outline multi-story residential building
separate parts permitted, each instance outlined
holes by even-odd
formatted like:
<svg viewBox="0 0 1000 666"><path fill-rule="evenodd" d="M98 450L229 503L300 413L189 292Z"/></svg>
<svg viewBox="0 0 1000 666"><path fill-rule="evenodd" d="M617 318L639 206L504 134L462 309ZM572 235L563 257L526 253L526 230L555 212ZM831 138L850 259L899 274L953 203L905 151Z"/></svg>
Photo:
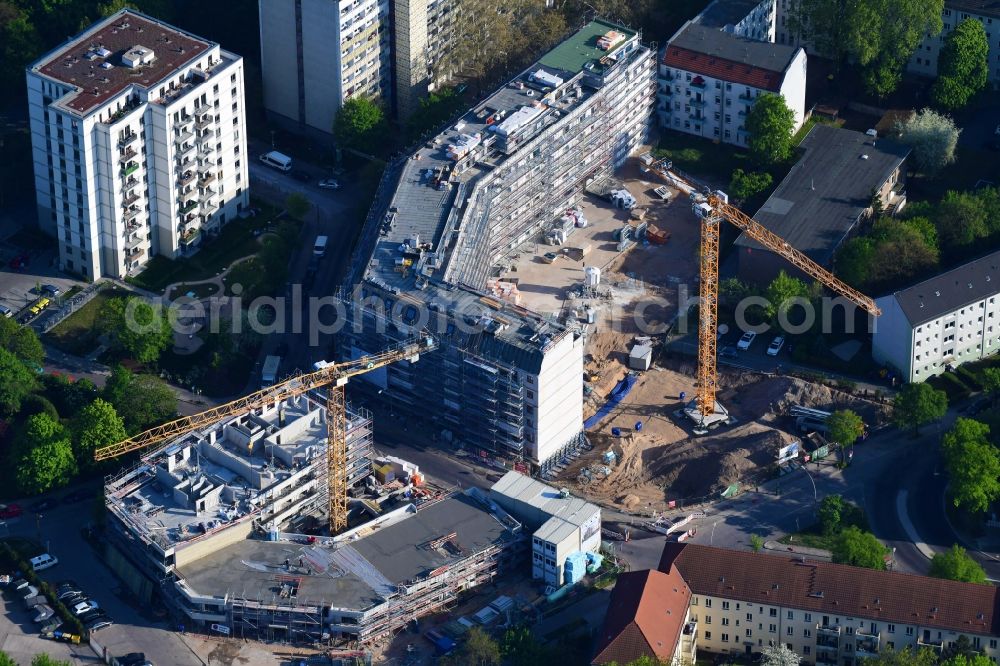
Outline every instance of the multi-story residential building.
<svg viewBox="0 0 1000 666"><path fill-rule="evenodd" d="M130 10L122 10L98 23L38 60L26 71L39 225L58 240L60 268L93 280L101 276L123 277L141 270L153 254L175 258L195 249L205 234L214 234L248 204L243 69L242 58L202 39Z"/></svg>
<svg viewBox="0 0 1000 666"><path fill-rule="evenodd" d="M776 0L713 0L692 22L711 28L715 28L748 39L773 43L775 39L775 10Z"/></svg>
<svg viewBox="0 0 1000 666"><path fill-rule="evenodd" d="M691 590L674 567L665 573L656 570L630 571L619 576L612 591L604 627L597 639L597 648L591 663L595 666L612 662L620 664L630 663L644 656L657 658L660 663L672 666L686 666L696 663L697 643L696 625L690 621L690 608Z"/></svg>
<svg viewBox="0 0 1000 666"><path fill-rule="evenodd" d="M399 118L406 118L419 108L419 101L434 89L436 83L448 75L444 72L436 71L435 66L447 51L457 19L459 4L456 0L393 0L392 29L392 47L395 70L394 75L395 110Z"/></svg>
<svg viewBox="0 0 1000 666"><path fill-rule="evenodd" d="M658 570L670 576L678 575L690 590L690 604L684 603L683 595L663 595L664 605L652 611L655 617L686 617L686 624L697 639L697 650L724 655L749 655L768 645L784 645L800 656L803 663L821 666L858 666L862 659L885 649L926 648L939 652L965 636L976 650L995 661L1000 654L1000 620L997 587L829 563L786 554L762 554L691 544L667 543ZM609 614L604 627L619 625L623 621Z"/></svg>
<svg viewBox="0 0 1000 666"><path fill-rule="evenodd" d="M584 500L570 496L568 491L561 491L515 471L510 471L491 487L489 498L513 516L528 529L534 530L532 537L532 578L559 587L566 582L564 574L567 558L578 553L598 553L601 545L601 516L599 507Z"/></svg>
<svg viewBox="0 0 1000 666"><path fill-rule="evenodd" d="M947 35L966 19L979 20L985 30L989 47L988 62L988 80L994 84L1000 81L1000 4L992 0L946 0L942 13L943 28L941 32L933 35L927 34L910 59L907 65L908 71L930 77L936 77L937 73L938 58Z"/></svg>
<svg viewBox="0 0 1000 666"><path fill-rule="evenodd" d="M795 115L795 128L801 127L805 117L806 53L800 48L773 44L738 36L716 28L689 21L668 42L659 66L657 102L657 113L661 127L742 146L747 146L749 134L744 123L755 100L763 93L780 94Z"/></svg>
<svg viewBox="0 0 1000 666"><path fill-rule="evenodd" d="M467 113L453 126L387 171L362 236L349 279L355 287L350 327L338 337L341 355L358 355L428 327L439 341L439 349L425 358L416 372L404 363L394 364L381 374L366 375L391 397L393 407L431 419L445 436L477 454L547 468L579 443L582 430L582 336L555 320L484 293L487 281L515 250L555 223L560 213L580 200L587 182L610 173L646 138L655 91L655 56L635 32L600 19L586 26Z"/></svg>
<svg viewBox="0 0 1000 666"><path fill-rule="evenodd" d="M905 160L909 153L909 147L865 133L816 124L799 145L802 156L753 218L824 267L831 267L837 248L871 216L873 196L877 195L885 210L891 211L905 200ZM782 270L797 276L804 275L755 241L742 234L737 240L739 277L744 280L761 284L770 281Z"/></svg>
<svg viewBox="0 0 1000 666"><path fill-rule="evenodd" d="M800 46L812 52L813 48L811 44L795 21L799 18L795 14L798 0L775 0L775 40L777 44L796 46Z"/></svg>
<svg viewBox="0 0 1000 666"><path fill-rule="evenodd" d="M336 113L347 99L357 96L386 101L390 96L390 0L260 0L259 8L264 105L271 119L289 128L326 138L330 137Z"/></svg>
<svg viewBox="0 0 1000 666"><path fill-rule="evenodd" d="M919 382L960 364L981 359L994 354L1000 347L1000 252L996 252L876 300L883 313L877 320L872 342L874 359L897 369L904 381Z"/></svg>

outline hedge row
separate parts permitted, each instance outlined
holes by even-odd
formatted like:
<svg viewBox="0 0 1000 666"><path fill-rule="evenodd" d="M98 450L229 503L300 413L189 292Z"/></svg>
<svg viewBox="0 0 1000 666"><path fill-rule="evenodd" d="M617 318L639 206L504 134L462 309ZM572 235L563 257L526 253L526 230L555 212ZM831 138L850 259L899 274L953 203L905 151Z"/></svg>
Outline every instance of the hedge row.
<svg viewBox="0 0 1000 666"><path fill-rule="evenodd" d="M0 559L6 567L16 567L30 584L38 588L40 593L46 596L50 605L62 621L65 628L75 634L80 636L82 641L87 641L87 633L82 623L57 597L56 592L50 584L40 578L31 566L15 549L5 542L0 542Z"/></svg>

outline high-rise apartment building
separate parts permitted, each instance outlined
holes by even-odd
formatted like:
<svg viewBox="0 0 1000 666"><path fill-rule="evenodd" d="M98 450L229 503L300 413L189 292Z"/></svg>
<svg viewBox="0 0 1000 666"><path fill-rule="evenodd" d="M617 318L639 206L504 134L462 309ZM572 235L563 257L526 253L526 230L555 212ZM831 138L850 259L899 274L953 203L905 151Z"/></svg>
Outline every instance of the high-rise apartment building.
<svg viewBox="0 0 1000 666"><path fill-rule="evenodd" d="M420 99L426 96L429 90L433 90L436 80L444 77L444 73L435 71L435 63L439 62L446 52L453 35L453 30L458 14L458 0L393 0L393 27L392 46L395 69L394 81L395 109L398 116L405 118L418 109Z"/></svg>
<svg viewBox="0 0 1000 666"><path fill-rule="evenodd" d="M260 0L260 37L265 108L272 119L290 129L329 136L337 112L347 99L358 96L382 100L390 96L391 65L390 60L390 0Z"/></svg>
<svg viewBox="0 0 1000 666"><path fill-rule="evenodd" d="M248 187L242 58L208 41L131 10L123 10L99 22L33 64L26 72L38 215L41 228L58 239L60 267L89 279L126 276L140 271L153 254L176 258L194 250L206 234L214 234L248 204Z"/></svg>
<svg viewBox="0 0 1000 666"><path fill-rule="evenodd" d="M548 469L579 443L582 431L583 341L580 333L548 317L485 293L490 276L521 246L555 223L561 213L581 200L586 184L610 174L647 138L656 89L655 52L642 43L637 32L597 19L557 46L521 74L463 115L458 122L387 171L362 235L350 277L356 289L351 326L339 338L342 356L364 354L427 328L440 341L439 350L422 360L419 370L403 362L365 376L390 397L395 408L432 418L441 431L478 455Z"/></svg>

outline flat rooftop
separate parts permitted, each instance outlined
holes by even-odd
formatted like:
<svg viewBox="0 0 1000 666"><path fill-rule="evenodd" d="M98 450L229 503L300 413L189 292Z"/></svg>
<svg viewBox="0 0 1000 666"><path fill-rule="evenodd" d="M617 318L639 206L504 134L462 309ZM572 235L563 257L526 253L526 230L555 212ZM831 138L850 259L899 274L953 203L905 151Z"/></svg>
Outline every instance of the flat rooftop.
<svg viewBox="0 0 1000 666"><path fill-rule="evenodd" d="M325 603L340 608L362 610L372 607L396 592L399 586L425 577L436 570L456 563L492 545L501 545L514 538L512 533L482 505L461 493L409 513L352 541L335 546L249 540L236 543L178 569L178 574L188 588L201 595L224 597L234 595L263 601L277 598L282 583L290 577L298 580L296 597L299 603Z"/></svg>
<svg viewBox="0 0 1000 666"><path fill-rule="evenodd" d="M518 472L512 471L506 474L490 488L491 496L501 495L524 503L540 510L550 518L541 525L535 535L550 541L558 541L573 529L580 527L598 511L599 507L581 498L572 496L564 497L557 489Z"/></svg>
<svg viewBox="0 0 1000 666"><path fill-rule="evenodd" d="M121 11L97 23L62 46L46 55L32 66L32 71L80 89L75 95L63 102L66 107L82 115L106 102L133 84L150 89L212 48L214 43L201 39L167 24L126 9ZM141 47L149 52L148 63L134 68L124 64L122 58L135 48Z"/></svg>
<svg viewBox="0 0 1000 666"><path fill-rule="evenodd" d="M636 32L607 21L596 19L587 24L580 30L557 45L538 61L541 65L558 69L574 74L583 71L586 64L614 54L619 47L635 36ZM611 30L624 36L623 40L606 51L598 46L598 40Z"/></svg>
<svg viewBox="0 0 1000 666"><path fill-rule="evenodd" d="M911 149L891 140L880 138L876 140L863 133L817 123L799 146L805 151L788 174L754 216L756 220L821 265L829 265L833 255L870 203L873 190L882 186L908 155ZM741 233L735 245L757 249L764 248Z"/></svg>

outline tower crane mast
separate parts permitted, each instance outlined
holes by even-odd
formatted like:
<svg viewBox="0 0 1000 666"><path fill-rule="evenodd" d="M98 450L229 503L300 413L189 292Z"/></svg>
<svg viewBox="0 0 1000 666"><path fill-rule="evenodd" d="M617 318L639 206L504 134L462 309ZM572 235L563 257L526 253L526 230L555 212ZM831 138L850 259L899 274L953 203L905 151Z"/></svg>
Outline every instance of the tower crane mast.
<svg viewBox="0 0 1000 666"><path fill-rule="evenodd" d="M353 360L326 364L312 372L299 374L274 385L196 414L176 419L114 444L94 450L94 456L97 461L112 459L135 451L147 450L157 445L210 425L220 420L271 404L283 401L316 389L327 388L327 424L328 438L327 453L330 527L332 532L341 531L347 524L347 461L346 438L347 420L343 389L349 378L370 372L401 360L416 361L421 353L431 351L437 347L437 341L429 335L382 351Z"/></svg>
<svg viewBox="0 0 1000 666"><path fill-rule="evenodd" d="M717 379L717 339L719 286L718 281L719 247L721 222L725 220L742 231L749 237L790 263L831 290L863 308L871 315L877 317L882 313L873 299L847 284L781 238L728 202L723 194L693 183L690 178L671 170L671 164L664 160L650 167L668 182L693 193L701 191L708 193L703 197L694 197L693 210L701 220L698 343L698 384L696 394L697 408L703 420L714 412L716 405Z"/></svg>

